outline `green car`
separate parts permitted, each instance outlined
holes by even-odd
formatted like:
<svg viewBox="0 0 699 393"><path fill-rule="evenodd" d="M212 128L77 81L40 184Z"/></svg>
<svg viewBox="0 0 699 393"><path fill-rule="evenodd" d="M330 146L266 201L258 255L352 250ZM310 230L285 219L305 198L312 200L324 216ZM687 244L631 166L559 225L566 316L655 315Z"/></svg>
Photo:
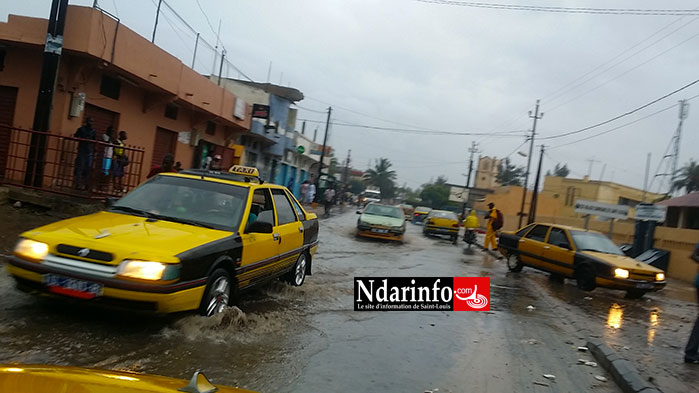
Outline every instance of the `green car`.
<svg viewBox="0 0 699 393"><path fill-rule="evenodd" d="M360 216L357 222L357 235L367 237L393 240L402 242L406 226L402 208L398 206L385 205L376 203L369 203L363 211L356 211Z"/></svg>

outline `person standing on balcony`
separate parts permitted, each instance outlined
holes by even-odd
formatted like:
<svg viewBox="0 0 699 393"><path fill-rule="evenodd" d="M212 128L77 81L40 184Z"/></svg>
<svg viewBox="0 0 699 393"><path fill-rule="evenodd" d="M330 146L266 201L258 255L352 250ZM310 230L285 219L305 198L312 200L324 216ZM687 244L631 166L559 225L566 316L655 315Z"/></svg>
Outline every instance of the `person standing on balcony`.
<svg viewBox="0 0 699 393"><path fill-rule="evenodd" d="M75 164L75 187L82 190L87 189L93 160L94 148L94 142L96 139L96 133L92 126L92 120L90 117L86 117L84 124L75 132L74 137L82 139L78 143L78 149Z"/></svg>

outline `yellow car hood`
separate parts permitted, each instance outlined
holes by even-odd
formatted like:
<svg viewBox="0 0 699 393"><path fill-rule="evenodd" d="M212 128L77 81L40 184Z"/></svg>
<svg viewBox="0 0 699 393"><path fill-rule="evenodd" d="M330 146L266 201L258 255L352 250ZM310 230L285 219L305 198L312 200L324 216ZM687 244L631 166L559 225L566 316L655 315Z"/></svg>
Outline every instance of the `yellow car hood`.
<svg viewBox="0 0 699 393"><path fill-rule="evenodd" d="M144 217L107 212L100 212L94 214L63 220L25 232L20 236L49 244L50 253L57 253L56 246L62 244L93 249L114 254L113 264L117 264L124 259L142 259L166 262L179 262L175 255L203 244L229 236L230 232L159 220L150 222Z"/></svg>
<svg viewBox="0 0 699 393"><path fill-rule="evenodd" d="M0 365L0 392L42 393L66 392L75 393L178 393L178 389L186 386L188 381L160 376L123 372L73 367L25 365ZM218 385L218 393L253 393L250 391L228 387Z"/></svg>
<svg viewBox="0 0 699 393"><path fill-rule="evenodd" d="M663 270L657 268L624 255L618 255L598 252L590 251L582 251L583 254L589 255L613 265L616 267L626 269L633 272L662 273L663 273Z"/></svg>

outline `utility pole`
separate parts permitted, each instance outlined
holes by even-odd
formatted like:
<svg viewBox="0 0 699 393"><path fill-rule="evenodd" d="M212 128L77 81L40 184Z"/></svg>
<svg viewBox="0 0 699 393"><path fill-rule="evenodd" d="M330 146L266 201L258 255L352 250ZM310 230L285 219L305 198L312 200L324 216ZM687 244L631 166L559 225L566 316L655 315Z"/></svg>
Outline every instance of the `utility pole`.
<svg viewBox="0 0 699 393"><path fill-rule="evenodd" d="M348 184L349 176L349 171L351 156L351 149L349 149L345 163L345 170L344 174L343 179L344 184L346 185Z"/></svg>
<svg viewBox="0 0 699 393"><path fill-rule="evenodd" d="M537 174L535 180L535 184L532 197L532 201L531 201L529 214L527 223L530 224L535 221L536 213L538 198L538 191L543 159L545 150L545 146L541 145L540 159L538 165Z"/></svg>
<svg viewBox="0 0 699 393"><path fill-rule="evenodd" d="M462 197L463 199L463 194L468 188L469 192L469 197L463 202L462 209L462 217L465 217L465 213L466 207L470 198L470 182L473 168L473 164L474 154L479 151L476 149L477 144L473 140L471 146L468 151L470 152L469 168L466 183L464 189L462 193Z"/></svg>
<svg viewBox="0 0 699 393"><path fill-rule="evenodd" d="M532 132L530 138L530 146L528 158L527 163L527 170L525 176L525 181L523 187L523 192L520 211L519 212L519 221L518 228L521 228L524 214L524 209L526 197L528 180L530 171L531 159L533 152L533 148L535 139L536 131L537 120L543 118L544 113L539 114L539 110L540 100L536 100L536 106L534 116L529 110L529 117L533 119L533 123Z"/></svg>
<svg viewBox="0 0 699 393"><path fill-rule="evenodd" d="M329 106L327 116L325 132L323 144L321 152L321 155L319 164L318 175L315 182L316 188L316 201L320 199L319 194L319 181L322 174L324 157L325 157L325 153L328 135L332 108Z"/></svg>
<svg viewBox="0 0 699 393"><path fill-rule="evenodd" d="M46 132L50 131L50 120L54 93L63 45L63 35L67 12L68 0L53 0L49 17L47 34L44 48L40 81L35 110L33 126L34 131ZM29 153L26 168L24 184L41 188L43 182L44 160L45 156L47 139L46 135L33 133L31 139Z"/></svg>
<svg viewBox="0 0 699 393"><path fill-rule="evenodd" d="M163 0L159 0L158 3L157 8L155 21L152 36L151 43L154 43L155 38L158 24L160 11L162 3Z"/></svg>
<svg viewBox="0 0 699 393"><path fill-rule="evenodd" d="M608 164L604 163L601 172L599 180L602 181L603 179L604 174L606 169L606 165Z"/></svg>
<svg viewBox="0 0 699 393"><path fill-rule="evenodd" d="M650 165L651 157L651 153L649 152L647 156L644 183L643 193L642 202L645 202L648 186L648 181Z"/></svg>

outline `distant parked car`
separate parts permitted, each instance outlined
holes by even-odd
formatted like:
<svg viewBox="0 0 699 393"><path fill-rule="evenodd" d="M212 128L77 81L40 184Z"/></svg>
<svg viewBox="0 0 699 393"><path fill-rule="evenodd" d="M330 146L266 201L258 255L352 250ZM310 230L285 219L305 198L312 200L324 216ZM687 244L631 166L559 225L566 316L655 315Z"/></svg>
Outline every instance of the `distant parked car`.
<svg viewBox="0 0 699 393"><path fill-rule="evenodd" d="M432 208L423 206L419 206L414 209L412 220L412 224L422 224L425 218L432 210Z"/></svg>

